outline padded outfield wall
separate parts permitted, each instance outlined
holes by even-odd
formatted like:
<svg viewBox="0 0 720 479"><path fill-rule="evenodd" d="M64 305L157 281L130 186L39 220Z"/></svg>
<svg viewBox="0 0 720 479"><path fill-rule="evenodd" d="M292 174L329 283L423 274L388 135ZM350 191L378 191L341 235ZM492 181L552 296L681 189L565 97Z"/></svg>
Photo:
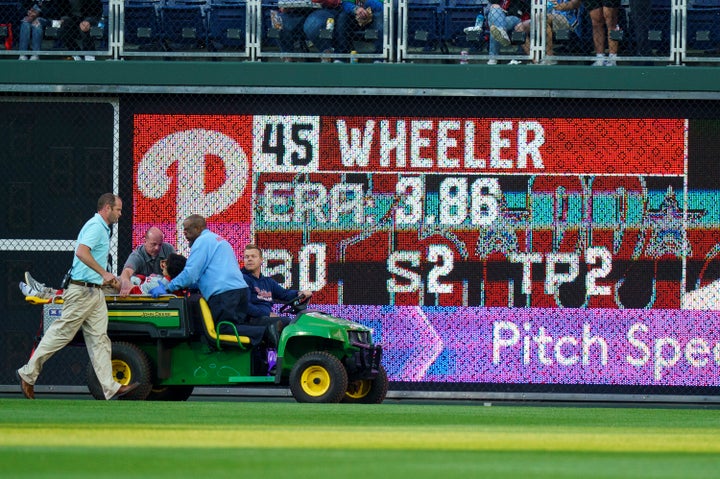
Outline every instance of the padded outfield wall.
<svg viewBox="0 0 720 479"><path fill-rule="evenodd" d="M257 242L266 250L267 272L289 287L315 290L314 307L370 325L385 348L384 360L394 391L440 391L461 397L554 397L571 394L599 397L681 397L715 401L720 374L720 186L717 141L720 125L714 68L489 67L477 65L321 65L103 62L79 64L43 61L0 72L3 186L0 273L5 282L0 298L0 384L14 384L13 371L26 360L39 324L41 308L25 304L16 284L26 269L41 281L56 285L71 260L74 239L101 192L117 191L125 201L124 215L113 238L114 268L124 260L150 224L160 226L182 253L188 250L177 224L190 213L199 213L241 253L246 242ZM85 351L70 348L48 363L39 384L58 386L85 384Z"/></svg>

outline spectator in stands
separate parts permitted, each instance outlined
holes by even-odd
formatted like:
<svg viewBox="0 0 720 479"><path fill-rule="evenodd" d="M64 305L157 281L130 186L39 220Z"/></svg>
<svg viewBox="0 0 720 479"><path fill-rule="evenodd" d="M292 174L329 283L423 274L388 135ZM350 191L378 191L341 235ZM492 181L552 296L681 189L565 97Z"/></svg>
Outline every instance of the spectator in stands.
<svg viewBox="0 0 720 479"><path fill-rule="evenodd" d="M164 234L158 227L152 227L147 230L144 243L131 253L124 266L120 276L120 294L123 296L128 294L132 286L131 281L131 276L136 275L148 276L152 274L162 274L161 262L166 259L170 254L175 253L175 248L168 243L164 242Z"/></svg>
<svg viewBox="0 0 720 479"><path fill-rule="evenodd" d="M616 66L616 59L619 46L619 42L610 38L609 32L615 30L619 30L618 19L618 11L622 0L584 0L585 8L589 11L593 32L593 39L596 55L596 59L592 65L595 66ZM606 41L607 41L609 57L605 58L605 48Z"/></svg>
<svg viewBox="0 0 720 479"><path fill-rule="evenodd" d="M277 10L271 11L271 20L272 28L278 32L278 44L280 51L286 53L295 52L299 49L302 53L307 50L306 40L303 29L305 20L313 10L306 7L282 7ZM300 61L295 57L288 57L283 57L283 61L288 62Z"/></svg>
<svg viewBox="0 0 720 479"><path fill-rule="evenodd" d="M36 52L41 50L45 29L54 20L59 23L62 18L70 14L71 8L68 0L25 0L23 4L23 8L26 12L25 17L21 20L18 50L25 51L31 50ZM19 60L28 60L27 55L23 54L19 56ZM34 54L30 56L30 60L38 60L38 55Z"/></svg>
<svg viewBox="0 0 720 479"><path fill-rule="evenodd" d="M512 31L523 21L529 19L530 6L528 0L490 0L490 4L487 10L487 18L490 31L489 52L490 58L487 64L492 65L498 64L496 57L500 52L500 46L511 46L511 41L508 32Z"/></svg>
<svg viewBox="0 0 720 479"><path fill-rule="evenodd" d="M562 30L571 31L576 31L579 24L580 12L579 10L582 5L582 0L550 0L548 6L546 24L546 56L541 63L547 65L553 65L558 62L553 58L554 54L553 43L553 32L557 32ZM516 26L514 30L527 33L523 48L526 54L530 54L530 38L529 34L532 20L525 20Z"/></svg>
<svg viewBox="0 0 720 479"><path fill-rule="evenodd" d="M337 51L340 53L348 54L355 50L353 39L354 33L360 31L377 30L377 37L374 42L374 53L383 53L383 2L379 0L343 0L340 13L337 20Z"/></svg>
<svg viewBox="0 0 720 479"><path fill-rule="evenodd" d="M91 28L97 25L103 14L103 8L101 0L69 0L71 7L70 14L63 18L59 33L59 38L64 47L68 50L79 51L92 51L96 50L95 41L91 34ZM84 60L95 60L94 56L86 55ZM73 59L80 60L80 56L74 56Z"/></svg>
<svg viewBox="0 0 720 479"><path fill-rule="evenodd" d="M316 2L322 7L311 12L306 18L303 25L303 31L306 39L310 41L318 51L327 55L322 58L322 62L330 62L331 59L329 55L335 52L335 39L340 30L335 25L341 12L340 6L342 0L320 0Z"/></svg>

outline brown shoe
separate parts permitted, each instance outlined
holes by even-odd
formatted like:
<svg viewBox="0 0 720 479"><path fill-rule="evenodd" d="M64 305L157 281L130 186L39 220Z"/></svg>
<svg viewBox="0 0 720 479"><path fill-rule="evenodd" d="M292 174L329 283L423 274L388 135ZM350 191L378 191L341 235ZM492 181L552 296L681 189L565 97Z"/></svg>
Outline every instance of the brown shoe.
<svg viewBox="0 0 720 479"><path fill-rule="evenodd" d="M28 399L34 399L34 386L25 381L20 375L18 371L16 371L16 376L20 383L21 389L24 395Z"/></svg>
<svg viewBox="0 0 720 479"><path fill-rule="evenodd" d="M118 390L114 396L111 398L113 399L121 397L129 393L137 388L137 387L141 384L136 382L126 385L122 385Z"/></svg>

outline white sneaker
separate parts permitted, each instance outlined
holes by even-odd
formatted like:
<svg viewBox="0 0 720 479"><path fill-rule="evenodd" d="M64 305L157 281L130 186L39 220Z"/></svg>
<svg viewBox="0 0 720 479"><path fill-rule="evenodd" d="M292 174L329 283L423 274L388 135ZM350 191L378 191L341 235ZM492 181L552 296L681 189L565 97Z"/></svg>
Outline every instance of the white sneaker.
<svg viewBox="0 0 720 479"><path fill-rule="evenodd" d="M507 64L512 65L521 65L522 63L522 61L518 60L512 60Z"/></svg>
<svg viewBox="0 0 720 479"><path fill-rule="evenodd" d="M74 56L72 57L74 61L82 61L82 57L78 56Z"/></svg>
<svg viewBox="0 0 720 479"><path fill-rule="evenodd" d="M496 59L489 59L487 62L488 65L497 65L497 63L498 63Z"/></svg>
<svg viewBox="0 0 720 479"><path fill-rule="evenodd" d="M25 279L25 283L28 288L32 291L32 294L26 294L26 296L35 296L43 298L51 298L56 295L57 291L54 288L48 287L43 283L39 282L32 277L29 272L26 271L24 275ZM22 285L21 288L22 291Z"/></svg>
<svg viewBox="0 0 720 479"><path fill-rule="evenodd" d="M506 30L498 27L495 25L490 26L490 32L493 38L497 41L502 45L507 47L511 45L510 39Z"/></svg>
<svg viewBox="0 0 720 479"><path fill-rule="evenodd" d="M605 66L605 59L604 55L598 55L597 54L596 59L592 65L593 66Z"/></svg>
<svg viewBox="0 0 720 479"><path fill-rule="evenodd" d="M543 65L557 65L558 61L552 58L547 58L547 57L543 59L541 63Z"/></svg>
<svg viewBox="0 0 720 479"><path fill-rule="evenodd" d="M615 54L610 54L608 58L605 62L604 65L607 66L616 66L617 64L617 55Z"/></svg>
<svg viewBox="0 0 720 479"><path fill-rule="evenodd" d="M56 291L49 288L45 288L41 291L36 290L29 285L23 282L19 282L19 287L24 296L29 297L35 297L43 299L49 299L54 298Z"/></svg>
<svg viewBox="0 0 720 479"><path fill-rule="evenodd" d="M87 55L85 55L84 58L85 61L95 61L95 56Z"/></svg>
<svg viewBox="0 0 720 479"><path fill-rule="evenodd" d="M26 297L29 296L34 296L34 291L24 282L19 282L19 287L21 291Z"/></svg>
<svg viewBox="0 0 720 479"><path fill-rule="evenodd" d="M19 60L23 61L27 61L28 59L29 58L25 55L20 55L18 59Z"/></svg>
<svg viewBox="0 0 720 479"><path fill-rule="evenodd" d="M39 60L39 56L37 55L32 55L29 59L29 60L34 61L35 61Z"/></svg>

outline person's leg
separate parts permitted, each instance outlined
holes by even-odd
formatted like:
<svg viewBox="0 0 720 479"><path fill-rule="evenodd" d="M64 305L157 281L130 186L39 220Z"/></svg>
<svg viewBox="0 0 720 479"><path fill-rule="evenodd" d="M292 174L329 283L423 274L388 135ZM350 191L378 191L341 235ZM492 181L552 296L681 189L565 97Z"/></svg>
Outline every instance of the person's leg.
<svg viewBox="0 0 720 479"><path fill-rule="evenodd" d="M63 309L61 317L53 322L44 335L27 364L20 368L18 372L24 381L32 385L35 383L42 370L44 364L55 353L69 343L80 329L84 320L83 314L85 310L82 303L83 293L86 288L74 286L65 291Z"/></svg>
<svg viewBox="0 0 720 479"><path fill-rule="evenodd" d="M81 46L82 50L87 51L94 51L96 48L94 39L90 33L91 32L80 32L81 42Z"/></svg>
<svg viewBox="0 0 720 479"><path fill-rule="evenodd" d="M382 53L384 45L383 44L383 11L381 10L377 12L373 12L373 20L367 28L370 29L377 30L378 36L377 40L375 40L374 45L375 53Z"/></svg>
<svg viewBox="0 0 720 479"><path fill-rule="evenodd" d="M336 52L341 53L350 53L354 48L352 37L358 26L354 16L347 12L341 10L336 19L336 30L335 34L336 48Z"/></svg>
<svg viewBox="0 0 720 479"><path fill-rule="evenodd" d="M278 44L282 52L291 52L295 51L295 42L302 38L302 33L303 23L305 19L305 15L300 13L292 12L283 12L279 14L282 19L282 29L279 30Z"/></svg>
<svg viewBox="0 0 720 479"><path fill-rule="evenodd" d="M108 320L108 314L104 294L101 289L91 288L85 288L88 295L83 301L85 308L85 320L82 326L83 334L89 357L97 378L102 388L105 399L110 399L120 390L121 384L114 381L112 370L112 344L107 334Z"/></svg>
<svg viewBox="0 0 720 479"><path fill-rule="evenodd" d="M332 36L329 38L323 38L320 33L326 30L327 22L328 18L334 18L337 12L334 10L322 8L314 11L304 20L303 29L306 38L312 42L319 52L328 52L332 51L334 42Z"/></svg>
<svg viewBox="0 0 720 479"><path fill-rule="evenodd" d="M81 49L80 48L78 43L79 31L78 23L73 17L63 17L61 26L58 31L58 39L64 49L73 51Z"/></svg>
<svg viewBox="0 0 720 479"><path fill-rule="evenodd" d="M40 51L42 48L42 44L44 33L44 27L42 23L37 21L32 24L31 29L31 46L33 51Z"/></svg>
<svg viewBox="0 0 720 479"><path fill-rule="evenodd" d="M30 45L31 33L31 24L28 22L22 20L20 27L19 41L18 46L19 50L29 50Z"/></svg>
<svg viewBox="0 0 720 479"><path fill-rule="evenodd" d="M216 325L222 322L229 322L233 324L238 334L249 337L253 346L258 344L262 339L265 333L265 327L261 326L254 326L246 323L246 316L248 296L248 289L244 288L237 290L233 290L218 294L206 299ZM225 325L221 325L220 327L216 327L218 334L234 334L231 328Z"/></svg>
<svg viewBox="0 0 720 479"><path fill-rule="evenodd" d="M618 9L610 7L603 7L603 15L606 28L608 32L618 29ZM613 39L608 36L608 47L609 53L615 55L618 53L619 45L619 41Z"/></svg>
<svg viewBox="0 0 720 479"><path fill-rule="evenodd" d="M500 44L496 37L500 35L501 36L500 30L504 31L506 14L497 4L492 4L488 10L488 24L491 31L489 42L489 52L490 56L496 56L499 54ZM497 28L497 33L492 34Z"/></svg>
<svg viewBox="0 0 720 479"><path fill-rule="evenodd" d="M589 12L592 24L593 36L593 42L596 54L599 55L604 55L605 50L606 28L603 12L603 8L600 7Z"/></svg>
<svg viewBox="0 0 720 479"><path fill-rule="evenodd" d="M531 25L530 24L531 20L526 20L517 24L514 29L516 31L525 33L525 41L522 46L524 52L529 55L530 51L530 29Z"/></svg>
<svg viewBox="0 0 720 479"><path fill-rule="evenodd" d="M248 318L248 324L255 326L260 326L265 327L264 338L268 347L275 349L278 347L280 334L285 324L280 317L262 316L264 317L258 317Z"/></svg>

